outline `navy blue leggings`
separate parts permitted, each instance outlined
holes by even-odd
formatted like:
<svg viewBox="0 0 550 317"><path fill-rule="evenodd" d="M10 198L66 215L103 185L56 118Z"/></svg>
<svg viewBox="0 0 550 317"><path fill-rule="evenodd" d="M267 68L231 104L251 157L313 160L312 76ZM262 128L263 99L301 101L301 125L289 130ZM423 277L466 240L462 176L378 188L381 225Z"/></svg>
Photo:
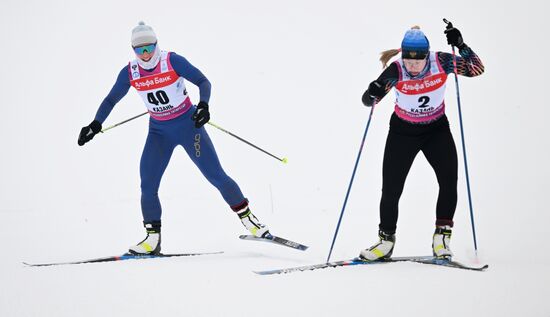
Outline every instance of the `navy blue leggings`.
<svg viewBox="0 0 550 317"><path fill-rule="evenodd" d="M158 191L162 176L169 162L174 149L178 145L182 145L189 156L209 182L217 188L229 206L233 207L246 204L246 200L237 184L224 171L220 163L212 143L204 127L198 129L194 127L194 121L190 119L195 108L191 109L179 117L168 121L161 121L150 119L148 135L141 159L140 165L141 187L141 203L143 218L145 223L160 221L162 212Z"/></svg>

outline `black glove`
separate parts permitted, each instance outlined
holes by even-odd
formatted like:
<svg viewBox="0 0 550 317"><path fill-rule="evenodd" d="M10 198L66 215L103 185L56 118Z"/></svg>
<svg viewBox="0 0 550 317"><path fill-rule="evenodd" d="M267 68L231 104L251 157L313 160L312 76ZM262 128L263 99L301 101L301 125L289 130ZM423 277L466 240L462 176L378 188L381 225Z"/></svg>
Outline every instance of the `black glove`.
<svg viewBox="0 0 550 317"><path fill-rule="evenodd" d="M195 127L198 128L202 127L205 124L210 120L209 106L208 103L204 102L205 101L200 101L191 119L195 121Z"/></svg>
<svg viewBox="0 0 550 317"><path fill-rule="evenodd" d="M385 96L386 92L385 85L382 81L375 80L369 84L368 91L370 96L377 98L381 98Z"/></svg>
<svg viewBox="0 0 550 317"><path fill-rule="evenodd" d="M83 127L79 135L78 141L78 145L81 146L93 139L94 136L102 130L102 125L96 120L92 121L90 125Z"/></svg>
<svg viewBox="0 0 550 317"><path fill-rule="evenodd" d="M368 107L369 107L373 106L375 98L380 98L384 97L386 93L385 84L381 81L375 80L369 84L369 86L367 90L364 94L362 98L363 104Z"/></svg>
<svg viewBox="0 0 550 317"><path fill-rule="evenodd" d="M456 28L453 27L451 23L449 23L446 28L447 29L443 32L446 34L448 44L456 47L460 49L465 45L460 31Z"/></svg>

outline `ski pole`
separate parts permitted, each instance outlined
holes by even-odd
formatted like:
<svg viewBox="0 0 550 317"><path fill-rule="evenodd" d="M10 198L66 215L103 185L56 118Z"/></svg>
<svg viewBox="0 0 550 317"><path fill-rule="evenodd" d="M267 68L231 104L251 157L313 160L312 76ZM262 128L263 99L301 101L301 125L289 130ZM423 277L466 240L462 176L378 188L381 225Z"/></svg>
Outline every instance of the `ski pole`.
<svg viewBox="0 0 550 317"><path fill-rule="evenodd" d="M460 96L458 78L456 60L455 47L452 45L453 62L455 78L456 89L458 109L462 144L464 165L465 169L466 180L471 222L473 236L474 248L477 257L477 243L472 201L470 185L466 150L464 132L462 115L461 108ZM447 28L452 28L453 26L451 22L444 18L443 22L447 24Z"/></svg>
<svg viewBox="0 0 550 317"><path fill-rule="evenodd" d="M362 152L364 145L366 137L370 124L375 104L371 108L371 109L366 127L363 136L360 148L357 157L351 178L347 191L339 219L337 225L332 242L328 256L326 262L329 263L330 259L333 249L339 230L340 225L341 223L348 199L355 175Z"/></svg>
<svg viewBox="0 0 550 317"><path fill-rule="evenodd" d="M149 112L145 112L128 119L113 125L105 128L100 131L102 133L104 133L106 131L116 127L130 121L142 116L148 113Z"/></svg>
<svg viewBox="0 0 550 317"><path fill-rule="evenodd" d="M208 124L228 134L245 143L262 152L280 161L285 164L289 161L286 157L282 158L280 158L268 152L246 140L226 130L214 123L210 121L209 120Z"/></svg>
<svg viewBox="0 0 550 317"><path fill-rule="evenodd" d="M288 161L287 157L281 158L280 158L268 152L246 140L228 131L217 125L212 122L208 122L208 124L228 134L249 145L255 148L276 159L286 164ZM113 125L105 128L100 131L102 134L106 131L111 129L128 122L144 115L148 113L149 112L145 112L140 114Z"/></svg>

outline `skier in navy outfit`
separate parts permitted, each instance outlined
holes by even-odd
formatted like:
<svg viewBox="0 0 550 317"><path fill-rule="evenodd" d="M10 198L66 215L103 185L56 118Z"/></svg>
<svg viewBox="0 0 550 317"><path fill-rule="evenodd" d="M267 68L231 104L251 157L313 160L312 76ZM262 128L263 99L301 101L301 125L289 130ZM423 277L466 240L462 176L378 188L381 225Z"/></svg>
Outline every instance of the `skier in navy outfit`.
<svg viewBox="0 0 550 317"><path fill-rule="evenodd" d="M395 109L390 121L390 127L386 143L383 162L383 181L380 208L379 241L371 247L360 252L360 258L371 261L391 257L394 247L399 201L408 172L418 152L422 151L435 172L439 185L439 193L436 208L435 231L433 237L432 250L435 257L451 257L450 242L457 199L457 178L458 162L456 149L445 112L444 94L447 75L455 72L454 55L447 53L430 51L429 41L419 27L416 26L406 32L401 44L401 48L383 52L380 59L385 67L390 59L400 52L401 57L389 65L375 81L371 82L362 99L364 105L371 107L378 103L394 86L396 93ZM460 56L456 56L456 71L458 75L470 77L478 76L484 72L484 67L478 56L464 42L459 29L448 26L445 32L449 44L458 48Z"/></svg>
<svg viewBox="0 0 550 317"><path fill-rule="evenodd" d="M132 30L131 43L137 57L121 70L113 87L101 104L93 121L81 129L78 140L80 146L91 140L102 128L102 124L115 106L126 94L131 86L135 88L144 101L150 115L149 131L140 162L141 190L141 205L143 220L147 235L145 239L136 245L130 247L129 251L134 254L159 254L161 249L161 208L158 192L162 176L168 164L174 148L181 144L192 160L209 182L217 188L230 208L236 213L245 227L255 236L264 237L269 234L268 228L264 225L251 213L248 201L244 196L236 182L225 173L221 166L213 145L203 125L209 121L210 116L208 103L212 86L203 74L183 57L172 52L160 51L156 35L151 27L141 22ZM198 86L200 91L200 101L197 106L193 105L187 93L184 79Z"/></svg>

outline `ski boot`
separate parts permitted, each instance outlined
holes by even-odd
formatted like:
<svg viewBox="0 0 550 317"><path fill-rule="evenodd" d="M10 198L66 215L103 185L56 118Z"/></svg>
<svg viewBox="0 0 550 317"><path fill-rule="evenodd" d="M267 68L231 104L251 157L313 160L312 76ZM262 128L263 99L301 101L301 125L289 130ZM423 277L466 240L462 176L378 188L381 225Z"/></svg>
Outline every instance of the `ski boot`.
<svg viewBox="0 0 550 317"><path fill-rule="evenodd" d="M136 255L156 255L160 254L161 248L161 234L160 229L161 227L160 222L155 222L151 223L143 223L146 229L147 235L144 240L136 245L129 248L129 253Z"/></svg>
<svg viewBox="0 0 550 317"><path fill-rule="evenodd" d="M395 242L395 234L390 234L386 233L379 229L379 237L380 241L368 249L362 250L360 253L360 259L367 261L373 261L390 258L392 254Z"/></svg>
<svg viewBox="0 0 550 317"><path fill-rule="evenodd" d="M451 258L453 254L450 249L450 240L452 232L452 227L448 226L437 226L434 233L433 238L432 248L434 256L440 258Z"/></svg>
<svg viewBox="0 0 550 317"><path fill-rule="evenodd" d="M252 214L248 206L247 206L236 212L245 228L255 236L258 237L264 238L270 235L268 227L260 223L256 217Z"/></svg>

